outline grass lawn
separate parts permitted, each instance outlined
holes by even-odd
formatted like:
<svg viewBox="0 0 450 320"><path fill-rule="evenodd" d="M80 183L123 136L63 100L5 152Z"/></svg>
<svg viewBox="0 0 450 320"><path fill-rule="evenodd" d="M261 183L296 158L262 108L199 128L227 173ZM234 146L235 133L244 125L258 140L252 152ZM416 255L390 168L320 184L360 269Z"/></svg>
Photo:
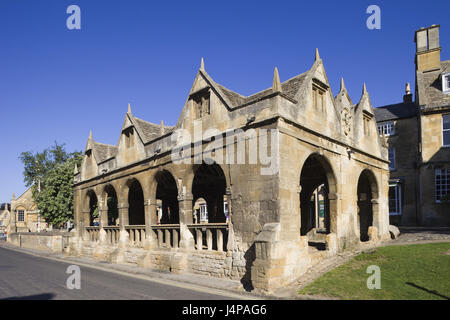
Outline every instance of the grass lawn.
<svg viewBox="0 0 450 320"><path fill-rule="evenodd" d="M450 299L450 243L433 243L429 244L421 244L390 246L378 248L373 252L360 254L345 264L325 274L306 287L299 291L300 294L318 295L346 299L374 299L378 300L385 299L413 300L432 299ZM371 265L376 265L380 267L381 275L381 289L368 289L366 283L371 274L366 273L367 267Z"/></svg>

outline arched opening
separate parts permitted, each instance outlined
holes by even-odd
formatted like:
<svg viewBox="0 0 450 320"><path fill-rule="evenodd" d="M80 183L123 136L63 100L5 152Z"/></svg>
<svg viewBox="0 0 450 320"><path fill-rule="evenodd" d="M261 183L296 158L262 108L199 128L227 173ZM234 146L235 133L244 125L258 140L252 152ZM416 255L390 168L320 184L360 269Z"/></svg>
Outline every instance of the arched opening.
<svg viewBox="0 0 450 320"><path fill-rule="evenodd" d="M171 173L166 170L157 173L156 176L157 187L156 192L156 199L157 207L158 223L163 224L179 224L179 216L178 191L176 182Z"/></svg>
<svg viewBox="0 0 450 320"><path fill-rule="evenodd" d="M105 193L107 212L107 225L110 226L118 226L119 224L118 204L118 200L117 195L115 189L111 185L107 185L105 188Z"/></svg>
<svg viewBox="0 0 450 320"><path fill-rule="evenodd" d="M334 175L331 168L325 158L319 155L313 154L305 161L302 169L300 179L301 192L300 195L301 217L301 227L300 232L301 236L308 236L309 244L319 249L325 249L326 245L326 234L330 233L331 227L331 206L329 196L330 192L336 192L335 185Z"/></svg>
<svg viewBox="0 0 450 320"><path fill-rule="evenodd" d="M145 218L144 201L143 190L140 183L135 179L130 183L128 196L129 210L129 225L145 225Z"/></svg>
<svg viewBox="0 0 450 320"><path fill-rule="evenodd" d="M99 213L98 202L97 197L94 191L90 190L87 195L89 199L88 207L89 211L89 226L99 226L100 221L99 220Z"/></svg>
<svg viewBox="0 0 450 320"><path fill-rule="evenodd" d="M228 209L227 204L224 202L226 189L226 179L223 171L220 166L216 164L208 165L204 163L198 167L195 173L192 187L193 201L193 205L200 198L202 198L206 204L206 221L202 221L205 223L223 223L227 221L226 213ZM194 221L200 222L200 216L194 217ZM194 214L195 216L195 209Z"/></svg>
<svg viewBox="0 0 450 320"><path fill-rule="evenodd" d="M374 179L371 172L365 169L361 174L358 180L357 193L358 218L360 233L360 241L364 242L369 240L368 231L369 227L373 225L372 193L377 190L373 190L372 186L374 182Z"/></svg>

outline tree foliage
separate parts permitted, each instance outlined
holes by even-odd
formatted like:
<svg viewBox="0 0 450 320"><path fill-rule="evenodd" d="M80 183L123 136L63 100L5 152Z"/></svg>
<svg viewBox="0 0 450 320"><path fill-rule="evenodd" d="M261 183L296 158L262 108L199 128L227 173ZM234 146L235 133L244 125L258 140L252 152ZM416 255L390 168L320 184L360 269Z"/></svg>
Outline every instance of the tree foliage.
<svg viewBox="0 0 450 320"><path fill-rule="evenodd" d="M41 152L34 153L30 152L25 152L21 153L20 158L24 165L24 180L27 186L32 185L33 197L41 214L47 222L57 227L62 225L69 220L73 220L73 175L75 164L80 165L82 160L82 156L80 152L67 153L63 144L61 145L55 142L55 145ZM40 190L37 189L40 185Z"/></svg>

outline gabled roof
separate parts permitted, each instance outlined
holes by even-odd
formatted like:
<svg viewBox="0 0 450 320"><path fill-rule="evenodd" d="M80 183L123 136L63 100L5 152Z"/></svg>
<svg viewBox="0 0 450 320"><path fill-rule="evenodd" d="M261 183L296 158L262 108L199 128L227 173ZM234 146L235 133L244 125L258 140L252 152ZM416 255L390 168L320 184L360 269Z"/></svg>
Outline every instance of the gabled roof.
<svg viewBox="0 0 450 320"><path fill-rule="evenodd" d="M249 96L244 96L229 89L215 82L205 71L201 70L198 72L201 72L216 90L229 105L229 107L233 109L238 107L244 105L257 101L273 93L272 87L266 89L257 93L253 94ZM285 81L281 83L282 93L289 98L295 100L295 96L303 84L307 74L309 70L307 72L303 73Z"/></svg>
<svg viewBox="0 0 450 320"><path fill-rule="evenodd" d="M398 103L396 104L388 105L380 107L374 108L374 112L375 116L377 122L387 121L401 119L409 118L413 117L417 115L417 106L413 103Z"/></svg>
<svg viewBox="0 0 450 320"><path fill-rule="evenodd" d="M129 114L134 125L144 144L145 144L167 133L172 131L174 127L168 126L163 125L163 131L160 124L154 124L141 119L135 117L131 114Z"/></svg>

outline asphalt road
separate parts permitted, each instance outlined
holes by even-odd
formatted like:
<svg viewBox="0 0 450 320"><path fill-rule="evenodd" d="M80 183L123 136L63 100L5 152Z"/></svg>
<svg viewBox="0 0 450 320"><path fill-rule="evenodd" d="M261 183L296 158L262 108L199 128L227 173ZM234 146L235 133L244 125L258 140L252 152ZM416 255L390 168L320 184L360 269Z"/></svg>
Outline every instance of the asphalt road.
<svg viewBox="0 0 450 320"><path fill-rule="evenodd" d="M0 247L0 299L36 299L45 300L49 299L80 300L90 300L99 299L114 300L118 299L123 300L213 300L233 299L229 296L212 293L206 289L202 291L159 283L148 280L87 267L80 266L81 282L81 288L69 290L66 286L67 278L72 275L66 273L67 267L72 264L34 256Z"/></svg>

